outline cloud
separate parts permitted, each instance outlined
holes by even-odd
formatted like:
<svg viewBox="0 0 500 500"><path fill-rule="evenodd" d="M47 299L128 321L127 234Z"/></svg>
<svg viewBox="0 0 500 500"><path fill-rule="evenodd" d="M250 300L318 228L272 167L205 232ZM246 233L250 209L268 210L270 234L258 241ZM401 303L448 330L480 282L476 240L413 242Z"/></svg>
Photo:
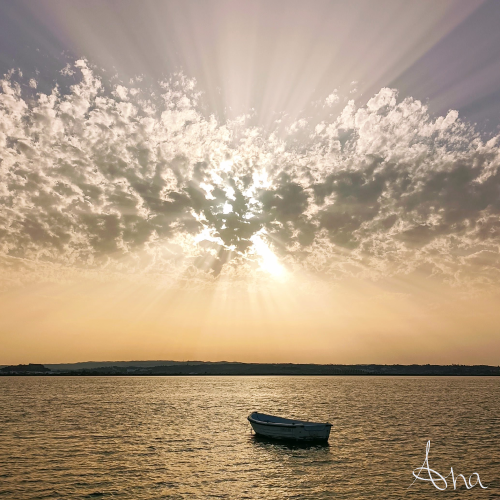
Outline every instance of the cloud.
<svg viewBox="0 0 500 500"><path fill-rule="evenodd" d="M461 122L456 111L434 119L422 103L410 97L398 102L396 90L383 88L362 107L350 100L335 120L318 123L312 116L288 125L283 133L251 126L247 117L223 124L201 112L201 96L194 81L179 73L161 84L161 93L150 92L135 81L128 85L104 85L83 59L62 71L79 78L66 94L56 86L50 95L26 96L12 72L1 81L0 106L0 252L5 271L12 260L85 270L108 269L114 272L163 275L196 283L213 280L222 275L234 280L266 270L254 241L263 241L286 268L307 270L333 280L348 276L376 278L417 273L454 283L498 284L500 265L500 151L495 138L485 142L471 125ZM329 107L339 101L335 92L324 101Z"/></svg>
<svg viewBox="0 0 500 500"><path fill-rule="evenodd" d="M336 89L330 94L329 94L325 100L325 105L326 107L330 107L338 103L340 100L337 89Z"/></svg>

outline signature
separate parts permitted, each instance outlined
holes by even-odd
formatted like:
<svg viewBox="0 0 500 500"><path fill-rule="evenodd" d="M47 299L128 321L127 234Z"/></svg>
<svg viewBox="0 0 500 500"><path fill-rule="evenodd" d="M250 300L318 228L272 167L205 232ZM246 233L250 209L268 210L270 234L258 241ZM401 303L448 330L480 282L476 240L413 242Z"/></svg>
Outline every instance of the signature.
<svg viewBox="0 0 500 500"><path fill-rule="evenodd" d="M443 476L436 471L430 468L429 461L430 439L426 446L426 454L424 462L422 466L415 469L412 473L415 478L412 484L407 488L410 488L417 480L424 481L430 481L437 489L442 491L447 489L448 485L446 480L451 474L451 478L455 491L460 477L463 481L467 489L470 489L478 485L483 489L487 489L487 487L482 485L479 474L475 472L470 475L468 481L464 475L460 474L455 475L452 466L450 472L447 476ZM422 476L420 474L427 471L428 477ZM473 478L476 481L473 483ZM416 474L417 470L419 474Z"/></svg>

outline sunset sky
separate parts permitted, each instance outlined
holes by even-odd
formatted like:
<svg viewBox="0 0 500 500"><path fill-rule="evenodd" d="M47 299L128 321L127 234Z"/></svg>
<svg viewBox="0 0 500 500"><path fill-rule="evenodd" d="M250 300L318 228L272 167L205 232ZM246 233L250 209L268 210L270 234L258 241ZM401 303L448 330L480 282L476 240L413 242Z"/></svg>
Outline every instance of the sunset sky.
<svg viewBox="0 0 500 500"><path fill-rule="evenodd" d="M0 5L0 229L0 364L153 359L265 362L499 364L500 354L500 1L402 1L215 1L1 0Z"/></svg>

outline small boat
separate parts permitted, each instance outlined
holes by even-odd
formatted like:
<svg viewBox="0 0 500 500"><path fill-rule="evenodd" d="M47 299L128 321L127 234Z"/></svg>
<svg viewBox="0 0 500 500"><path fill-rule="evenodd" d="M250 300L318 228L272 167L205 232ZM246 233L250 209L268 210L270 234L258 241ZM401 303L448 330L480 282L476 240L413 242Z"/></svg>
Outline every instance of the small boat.
<svg viewBox="0 0 500 500"><path fill-rule="evenodd" d="M256 412L252 412L247 418L256 434L267 438L305 442L312 442L310 441L323 442L328 441L329 436L332 424L328 423L319 423L288 419Z"/></svg>

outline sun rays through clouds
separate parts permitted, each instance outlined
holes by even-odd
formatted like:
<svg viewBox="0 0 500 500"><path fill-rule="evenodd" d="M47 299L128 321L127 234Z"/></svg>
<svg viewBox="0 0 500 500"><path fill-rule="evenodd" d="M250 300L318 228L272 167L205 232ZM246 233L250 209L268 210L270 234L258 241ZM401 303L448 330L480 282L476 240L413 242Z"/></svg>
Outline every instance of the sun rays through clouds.
<svg viewBox="0 0 500 500"><path fill-rule="evenodd" d="M287 124L280 118L273 129L251 126L251 114L225 123L203 113L203 96L195 81L179 73L160 83L161 93L142 88L140 79L113 85L99 77L84 59L64 69L62 77L74 79L65 93L56 85L50 95L36 92L36 81L29 81L30 94L20 86L15 70L3 78L0 99L0 146L1 150L0 217L2 270L6 281L24 280L23 270L35 262L51 268L52 279L67 270L160 276L168 282L205 286L222 277L232 282L283 278L300 270L333 281L347 277L374 279L419 274L450 283L492 286L498 282L500 230L500 154L496 136L486 141L454 111L433 119L422 102L409 98L399 101L396 90L383 88L362 107L345 96L342 110L328 121L308 116ZM327 106L341 99L334 92L324 97Z"/></svg>

